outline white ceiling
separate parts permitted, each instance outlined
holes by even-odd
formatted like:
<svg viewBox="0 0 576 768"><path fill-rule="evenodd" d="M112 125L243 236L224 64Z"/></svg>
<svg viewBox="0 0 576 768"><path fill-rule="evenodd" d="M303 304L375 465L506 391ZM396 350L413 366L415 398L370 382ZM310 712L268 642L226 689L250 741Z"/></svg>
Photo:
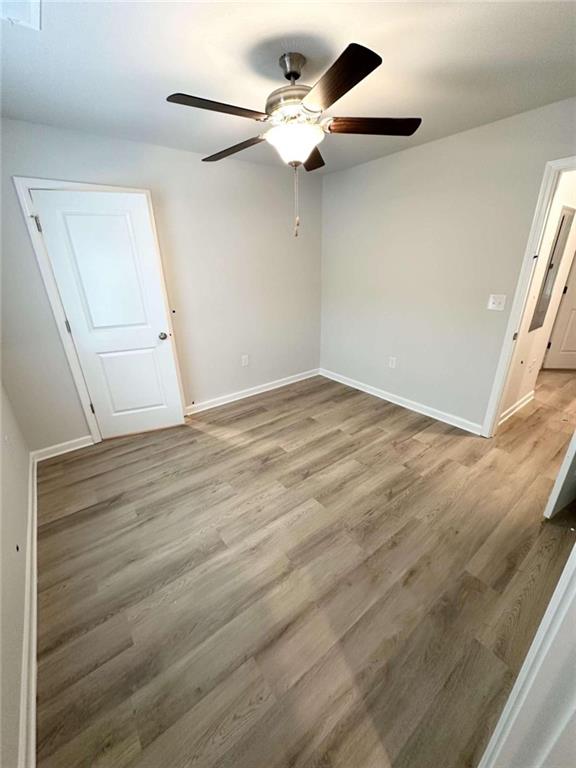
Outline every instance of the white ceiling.
<svg viewBox="0 0 576 768"><path fill-rule="evenodd" d="M375 50L384 58L381 67L332 107L328 114L371 116L422 116L424 124L413 138L329 135L321 148L329 170L340 169L574 95L576 91L576 2L387 3L291 2L115 2L44 2L40 32L3 22L3 114L10 117L187 149L208 154L259 133L259 126L250 120L183 107L165 102L166 95L178 91L260 110L270 90L285 84L276 60L286 50L297 50L310 59L301 81L312 84L349 42L359 42ZM268 163L280 163L273 149L265 144L246 150L238 159Z"/></svg>

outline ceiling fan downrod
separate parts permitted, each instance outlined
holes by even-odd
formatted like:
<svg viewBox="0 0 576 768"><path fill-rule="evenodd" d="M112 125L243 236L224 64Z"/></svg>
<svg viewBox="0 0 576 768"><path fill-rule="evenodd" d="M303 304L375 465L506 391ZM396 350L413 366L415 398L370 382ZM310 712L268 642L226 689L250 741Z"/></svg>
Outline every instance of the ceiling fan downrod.
<svg viewBox="0 0 576 768"><path fill-rule="evenodd" d="M294 230L293 234L296 239L299 235L300 220L299 213L299 181L298 172L299 164L293 162L292 166L294 170Z"/></svg>

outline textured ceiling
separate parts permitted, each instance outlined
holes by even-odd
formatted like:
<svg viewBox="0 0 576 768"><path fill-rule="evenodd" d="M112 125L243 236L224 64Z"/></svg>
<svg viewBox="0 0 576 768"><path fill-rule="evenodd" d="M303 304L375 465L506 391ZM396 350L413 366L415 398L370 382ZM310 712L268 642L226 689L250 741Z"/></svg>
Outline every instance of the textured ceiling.
<svg viewBox="0 0 576 768"><path fill-rule="evenodd" d="M258 125L242 118L190 109L164 102L167 94L178 91L262 110L267 94L284 83L276 61L285 50L301 51L309 60L302 81L312 84L349 42L358 42L374 49L384 58L381 67L332 107L328 114L371 116L421 116L424 124L413 138L399 138L332 135L321 145L328 171L348 167L412 146L543 105L576 94L576 3L534 2L387 3L268 2L264 3L122 2L44 2L41 32L3 23L3 114L10 117L197 151L207 155L258 133ZM273 149L264 143L243 152L241 160L268 163L280 163Z"/></svg>

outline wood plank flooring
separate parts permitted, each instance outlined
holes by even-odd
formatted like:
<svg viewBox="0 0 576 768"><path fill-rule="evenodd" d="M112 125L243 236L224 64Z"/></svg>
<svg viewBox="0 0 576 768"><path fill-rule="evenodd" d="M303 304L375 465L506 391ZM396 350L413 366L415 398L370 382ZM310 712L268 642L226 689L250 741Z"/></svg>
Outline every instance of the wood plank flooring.
<svg viewBox="0 0 576 768"><path fill-rule="evenodd" d="M570 511L549 524L542 521L543 507L576 422L576 376L546 371L541 376L535 402L504 424L494 440L480 438L319 377L190 417L187 426L107 442L41 463L39 470L38 768L185 768L462 768L477 765L575 539Z"/></svg>

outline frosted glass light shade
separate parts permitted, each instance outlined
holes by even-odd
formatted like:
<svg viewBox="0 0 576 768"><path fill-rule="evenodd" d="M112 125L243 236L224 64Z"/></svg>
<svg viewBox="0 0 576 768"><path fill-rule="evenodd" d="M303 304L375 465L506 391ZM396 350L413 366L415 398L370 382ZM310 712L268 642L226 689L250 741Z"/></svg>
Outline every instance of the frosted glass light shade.
<svg viewBox="0 0 576 768"><path fill-rule="evenodd" d="M313 149L324 139L324 131L320 125L308 123L287 123L274 126L263 136L278 152L283 161L288 164L293 163L305 163Z"/></svg>

